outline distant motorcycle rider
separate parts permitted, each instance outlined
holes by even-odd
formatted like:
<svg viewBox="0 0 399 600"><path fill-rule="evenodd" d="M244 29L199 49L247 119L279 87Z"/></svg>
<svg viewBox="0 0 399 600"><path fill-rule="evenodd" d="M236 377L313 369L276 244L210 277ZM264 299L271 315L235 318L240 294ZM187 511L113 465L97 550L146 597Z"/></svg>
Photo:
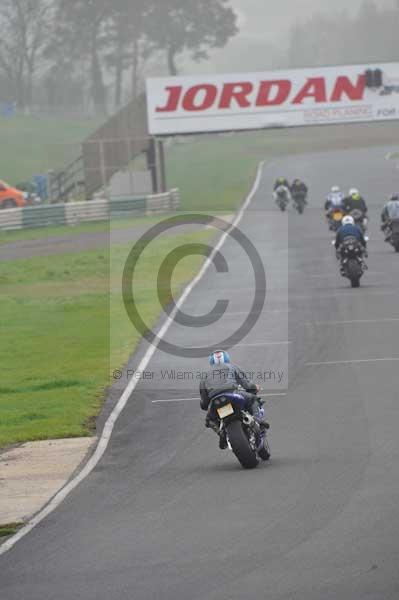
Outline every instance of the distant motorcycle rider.
<svg viewBox="0 0 399 600"><path fill-rule="evenodd" d="M291 199L291 195L289 181L285 178L282 177L277 179L275 183L273 195L275 203L279 206L281 210L284 210Z"/></svg>
<svg viewBox="0 0 399 600"><path fill-rule="evenodd" d="M205 373L200 383L200 405L202 410L207 411L205 426L212 429L219 434L219 447L224 450L227 446L227 442L224 431L220 434L218 423L218 418L215 412L210 407L212 399L224 393L233 392L239 392L246 402L246 408L266 430L270 425L263 420L264 413L263 406L263 402L257 395L259 391L259 386L249 380L242 369L232 364L228 353L221 350L216 350L210 355L209 360L211 369Z"/></svg>
<svg viewBox="0 0 399 600"><path fill-rule="evenodd" d="M389 231L390 225L393 220L399 219L399 194L393 194L388 202L384 206L381 215L381 222L382 220L381 230L385 233L387 238L389 238Z"/></svg>
<svg viewBox="0 0 399 600"><path fill-rule="evenodd" d="M328 215L332 209L337 208L343 208L344 199L344 195L340 189L340 187L335 185L331 189L330 193L328 194L326 199L324 208Z"/></svg>
<svg viewBox="0 0 399 600"><path fill-rule="evenodd" d="M386 204L385 203L381 214L382 228L386 229L390 221L394 219L399 219L399 194L392 194L392 195Z"/></svg>
<svg viewBox="0 0 399 600"><path fill-rule="evenodd" d="M356 225L352 216L348 215L342 219L342 224L336 234L335 247L338 252L342 244L347 238L352 237L359 241L362 245L365 251L367 248L367 243L365 239L362 231L360 227Z"/></svg>
<svg viewBox="0 0 399 600"><path fill-rule="evenodd" d="M291 185L291 194L293 197L297 195L303 195L306 204L307 202L306 200L308 192L308 188L305 183L298 178L296 178Z"/></svg>
<svg viewBox="0 0 399 600"><path fill-rule="evenodd" d="M367 205L364 199L356 188L352 188L349 193L349 194L344 200L344 211L349 214L356 209L362 211L363 215L366 216L368 211Z"/></svg>

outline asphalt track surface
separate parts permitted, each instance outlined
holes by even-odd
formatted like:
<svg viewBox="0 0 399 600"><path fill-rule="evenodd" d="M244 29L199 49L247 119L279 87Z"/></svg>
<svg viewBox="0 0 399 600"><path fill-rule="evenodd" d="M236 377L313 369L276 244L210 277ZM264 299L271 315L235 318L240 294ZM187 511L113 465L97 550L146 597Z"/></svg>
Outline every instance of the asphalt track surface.
<svg viewBox="0 0 399 600"><path fill-rule="evenodd" d="M268 397L268 416L271 423L272 460L253 471L242 470L231 453L218 451L216 436L203 428L203 416L194 397L198 395L195 382L161 381L160 368L197 369L206 364L198 360L168 356L157 350L147 369L155 374L153 382L140 382L116 426L111 442L100 464L55 512L0 558L0 595L3 600L186 600L298 599L317 600L396 600L399 596L399 257L382 240L377 220L382 199L398 182L392 164L384 160L385 148L371 150L336 152L283 159L265 167L258 191L239 226L253 241L264 262L268 280L266 305L254 330L231 351L236 361L257 371L284 370L282 383L264 383L265 392L283 394L288 379L288 395ZM340 276L320 207L326 188L337 182L346 188L356 185L366 192L371 208L369 269L359 290L352 290ZM253 289L253 278L246 256L231 239L221 249L231 269L227 275L210 268L183 306L187 313L206 313L217 298L229 297L229 314L209 328L185 328L173 324L168 338L191 346L213 340L241 321ZM304 177L311 184L311 205L304 216L280 214L271 204L270 189L274 177L281 174ZM144 343L130 366L136 364L146 347ZM152 402L180 398L181 402Z"/></svg>

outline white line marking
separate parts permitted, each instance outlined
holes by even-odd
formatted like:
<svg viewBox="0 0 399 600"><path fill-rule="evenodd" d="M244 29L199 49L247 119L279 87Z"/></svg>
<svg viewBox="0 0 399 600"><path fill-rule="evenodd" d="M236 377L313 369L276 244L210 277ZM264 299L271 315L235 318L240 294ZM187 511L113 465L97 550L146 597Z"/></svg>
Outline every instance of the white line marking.
<svg viewBox="0 0 399 600"><path fill-rule="evenodd" d="M359 364L364 363L387 362L399 362L399 357L385 357L383 358L373 358L367 359L347 360L331 361L319 362L312 362L306 363L306 366L323 366L342 365Z"/></svg>
<svg viewBox="0 0 399 600"><path fill-rule="evenodd" d="M198 401L201 399L198 397L194 398L174 398L170 399L154 400L153 399L152 404L173 403L187 402L192 401ZM258 396L265 397L272 397L285 396L288 394L286 393L270 393L264 394L262 393Z"/></svg>
<svg viewBox="0 0 399 600"><path fill-rule="evenodd" d="M363 324L384 323L399 322L399 318L383 318L379 319L365 319L353 320L333 321L307 322L304 324L310 326L314 325L317 326L332 325Z"/></svg>
<svg viewBox="0 0 399 600"><path fill-rule="evenodd" d="M63 501L93 470L101 459L109 444L113 429L119 417L126 405L139 380L132 377L112 412L106 422L95 451L82 470L61 489L57 493L42 510L38 512L35 516L12 537L0 546L0 556L8 551L59 506ZM175 316L182 306L194 288L206 273L214 258L225 242L231 230L238 226L257 191L261 180L264 161L259 164L255 181L250 192L231 225L226 230L194 279L187 285L173 310L161 328L158 334L159 339L163 338L172 324ZM157 349L157 342L148 348L137 369L140 372L145 371L150 361Z"/></svg>
<svg viewBox="0 0 399 600"><path fill-rule="evenodd" d="M194 398L176 398L168 399L154 400L153 399L152 404L169 403L179 402L194 401L198 401L201 399L198 397Z"/></svg>

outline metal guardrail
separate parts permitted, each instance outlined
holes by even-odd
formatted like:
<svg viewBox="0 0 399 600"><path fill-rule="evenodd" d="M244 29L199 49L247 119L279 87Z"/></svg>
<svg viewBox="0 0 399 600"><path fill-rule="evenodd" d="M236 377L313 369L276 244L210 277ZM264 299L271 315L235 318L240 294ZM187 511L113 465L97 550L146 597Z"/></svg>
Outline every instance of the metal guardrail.
<svg viewBox="0 0 399 600"><path fill-rule="evenodd" d="M83 222L102 221L120 217L133 216L144 216L176 211L180 205L180 197L179 190L175 189L167 193L136 198L127 198L99 199L91 201L29 207L3 210L0 211L0 230L16 230L43 227L51 225L75 225Z"/></svg>

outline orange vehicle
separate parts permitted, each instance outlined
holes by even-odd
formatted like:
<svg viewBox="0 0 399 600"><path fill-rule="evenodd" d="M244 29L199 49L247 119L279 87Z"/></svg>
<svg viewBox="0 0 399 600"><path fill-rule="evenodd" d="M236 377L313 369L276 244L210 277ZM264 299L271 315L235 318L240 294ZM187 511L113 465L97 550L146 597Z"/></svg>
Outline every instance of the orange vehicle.
<svg viewBox="0 0 399 600"><path fill-rule="evenodd" d="M5 181L0 180L0 209L17 208L25 207L27 203L23 192L9 185Z"/></svg>

